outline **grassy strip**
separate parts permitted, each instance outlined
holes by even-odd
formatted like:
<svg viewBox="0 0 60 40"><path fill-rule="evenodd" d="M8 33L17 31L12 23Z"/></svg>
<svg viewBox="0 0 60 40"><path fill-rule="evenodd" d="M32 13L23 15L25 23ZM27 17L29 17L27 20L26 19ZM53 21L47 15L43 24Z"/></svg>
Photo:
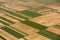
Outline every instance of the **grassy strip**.
<svg viewBox="0 0 60 40"><path fill-rule="evenodd" d="M20 38L24 37L25 36L21 34L7 27L2 27L1 29L9 33L19 39Z"/></svg>
<svg viewBox="0 0 60 40"><path fill-rule="evenodd" d="M31 11L26 10L18 12L21 13L25 15L33 18L39 16L43 15L41 14L39 14Z"/></svg>
<svg viewBox="0 0 60 40"><path fill-rule="evenodd" d="M11 26L8 27L10 27L26 35L29 35L25 33Z"/></svg>
<svg viewBox="0 0 60 40"><path fill-rule="evenodd" d="M53 40L60 40L60 37L46 30L41 30L41 31L37 33L41 35L42 35Z"/></svg>
<svg viewBox="0 0 60 40"><path fill-rule="evenodd" d="M47 27L37 23L27 20L25 21L21 21L21 22L34 28L41 30L47 28Z"/></svg>

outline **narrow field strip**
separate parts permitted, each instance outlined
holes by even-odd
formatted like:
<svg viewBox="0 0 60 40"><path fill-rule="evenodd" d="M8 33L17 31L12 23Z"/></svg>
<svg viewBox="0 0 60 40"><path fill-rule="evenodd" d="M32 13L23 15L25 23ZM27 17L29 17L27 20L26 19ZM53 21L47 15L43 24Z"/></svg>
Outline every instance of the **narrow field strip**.
<svg viewBox="0 0 60 40"><path fill-rule="evenodd" d="M0 10L2 10L6 12L8 12L8 14L12 14L11 15L19 17L20 18L27 19L29 19L25 17L16 13L6 10L2 8L0 8Z"/></svg>
<svg viewBox="0 0 60 40"><path fill-rule="evenodd" d="M16 31L13 30L7 27L2 27L1 29L9 33L17 38L21 38L25 36L21 34L16 32Z"/></svg>
<svg viewBox="0 0 60 40"><path fill-rule="evenodd" d="M23 14L30 17L34 18L35 17L41 16L42 15L31 11L25 10L23 11L18 12L21 14Z"/></svg>
<svg viewBox="0 0 60 40"><path fill-rule="evenodd" d="M24 19L21 19L9 14L6 14L6 16L7 16L19 21L22 21Z"/></svg>
<svg viewBox="0 0 60 40"><path fill-rule="evenodd" d="M1 23L5 25L9 26L9 24L1 20L0 19L0 23Z"/></svg>
<svg viewBox="0 0 60 40"><path fill-rule="evenodd" d="M16 23L12 21L1 16L0 15L0 19L2 19L12 24Z"/></svg>
<svg viewBox="0 0 60 40"><path fill-rule="evenodd" d="M60 36L55 35L55 34L50 32L46 30L40 30L42 31L38 32L38 34L42 35L53 40L60 40Z"/></svg>
<svg viewBox="0 0 60 40"><path fill-rule="evenodd" d="M46 29L47 27L40 24L38 24L32 21L27 20L25 21L20 21L23 23L30 26L39 30Z"/></svg>

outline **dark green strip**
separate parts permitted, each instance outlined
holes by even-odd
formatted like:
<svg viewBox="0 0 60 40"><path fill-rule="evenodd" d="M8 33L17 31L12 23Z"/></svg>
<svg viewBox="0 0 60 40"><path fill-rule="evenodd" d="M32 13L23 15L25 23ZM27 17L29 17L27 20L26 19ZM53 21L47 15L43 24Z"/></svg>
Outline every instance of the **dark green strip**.
<svg viewBox="0 0 60 40"><path fill-rule="evenodd" d="M23 23L32 27L40 30L44 29L48 28L47 27L40 24L36 23L32 21L27 20L25 21L20 21Z"/></svg>
<svg viewBox="0 0 60 40"><path fill-rule="evenodd" d="M41 16L43 14L38 14L38 13L26 10L18 12L21 14L21 13L25 15L33 18L34 17Z"/></svg>
<svg viewBox="0 0 60 40"><path fill-rule="evenodd" d="M40 30L42 31L38 32L38 34L42 35L53 40L60 40L60 36L58 36L46 30Z"/></svg>
<svg viewBox="0 0 60 40"><path fill-rule="evenodd" d="M2 27L1 29L9 33L17 38L21 38L25 36L21 34L7 27Z"/></svg>
<svg viewBox="0 0 60 40"><path fill-rule="evenodd" d="M25 33L11 26L8 27L10 27L26 35L29 35Z"/></svg>

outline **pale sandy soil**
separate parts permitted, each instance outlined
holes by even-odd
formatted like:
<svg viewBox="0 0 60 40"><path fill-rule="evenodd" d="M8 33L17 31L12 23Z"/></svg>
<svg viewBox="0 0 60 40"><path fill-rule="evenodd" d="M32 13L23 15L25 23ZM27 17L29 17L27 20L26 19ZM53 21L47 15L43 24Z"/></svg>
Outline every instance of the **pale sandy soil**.
<svg viewBox="0 0 60 40"><path fill-rule="evenodd" d="M44 9L38 10L38 12L47 12L51 9L46 9L48 8Z"/></svg>
<svg viewBox="0 0 60 40"><path fill-rule="evenodd" d="M2 2L6 2L6 0L0 0Z"/></svg>
<svg viewBox="0 0 60 40"><path fill-rule="evenodd" d="M1 31L0 35L4 36L7 40L16 40L18 39L8 33L4 31L1 29L0 28L0 33Z"/></svg>
<svg viewBox="0 0 60 40"><path fill-rule="evenodd" d="M0 34L0 35L7 39L8 40L12 40L8 38L10 37L7 37L1 33Z"/></svg>
<svg viewBox="0 0 60 40"><path fill-rule="evenodd" d="M10 23L0 18L0 20L1 20L9 24L10 24ZM1 17L4 16L6 15L2 15ZM3 25L2 22L1 25Z"/></svg>
<svg viewBox="0 0 60 40"><path fill-rule="evenodd" d="M12 25L11 26L27 34L35 33L39 31L39 30L36 29L24 24L20 23L16 22L18 23L16 23Z"/></svg>
<svg viewBox="0 0 60 40"><path fill-rule="evenodd" d="M52 40L48 38L43 36L36 33L32 33L34 34L30 34L29 36L25 37L26 39L31 40Z"/></svg>
<svg viewBox="0 0 60 40"><path fill-rule="evenodd" d="M25 10L29 9L28 8L20 5L17 5L13 3L8 3L10 4L3 4L5 7L10 8L14 10L20 11Z"/></svg>
<svg viewBox="0 0 60 40"><path fill-rule="evenodd" d="M4 26L1 22L0 24L0 28Z"/></svg>
<svg viewBox="0 0 60 40"><path fill-rule="evenodd" d="M3 17L14 22L18 22L18 21L12 18L5 15L6 16L1 16Z"/></svg>
<svg viewBox="0 0 60 40"><path fill-rule="evenodd" d="M25 19L21 18L8 14L9 15L14 17L23 21L25 21Z"/></svg>
<svg viewBox="0 0 60 40"><path fill-rule="evenodd" d="M50 27L46 29L46 30L56 34L59 35L60 35L60 30L53 27Z"/></svg>
<svg viewBox="0 0 60 40"><path fill-rule="evenodd" d="M60 3L54 3L56 4L47 5L46 7L58 10L60 11L60 6L56 5L59 4L60 4Z"/></svg>
<svg viewBox="0 0 60 40"><path fill-rule="evenodd" d="M0 40L3 40L1 37Z"/></svg>
<svg viewBox="0 0 60 40"><path fill-rule="evenodd" d="M40 14L44 15L52 13L53 13L55 12L50 9L44 9L42 10L41 10L36 11Z"/></svg>
<svg viewBox="0 0 60 40"><path fill-rule="evenodd" d="M39 3L32 1L34 2L21 2L19 3L27 6L29 6L35 8L40 7L38 6L43 6L43 4L39 4Z"/></svg>
<svg viewBox="0 0 60 40"><path fill-rule="evenodd" d="M51 14L53 13L49 14L38 17L32 19L30 20L40 24L47 26L52 26L58 23L60 23L60 14L56 13Z"/></svg>
<svg viewBox="0 0 60 40"><path fill-rule="evenodd" d="M4 16L6 14L0 11L0 16Z"/></svg>
<svg viewBox="0 0 60 40"><path fill-rule="evenodd" d="M25 40L23 38L19 38L21 39L17 39L20 40Z"/></svg>

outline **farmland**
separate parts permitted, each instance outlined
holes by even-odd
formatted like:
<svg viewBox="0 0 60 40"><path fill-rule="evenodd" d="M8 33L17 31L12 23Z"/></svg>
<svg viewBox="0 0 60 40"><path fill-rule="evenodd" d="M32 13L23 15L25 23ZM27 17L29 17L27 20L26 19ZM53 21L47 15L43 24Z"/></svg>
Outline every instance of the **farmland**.
<svg viewBox="0 0 60 40"><path fill-rule="evenodd" d="M41 0L0 0L0 40L60 40L60 5L59 7L60 3L58 0L57 1L53 0L47 1L49 0L44 1L44 0L39 1Z"/></svg>

